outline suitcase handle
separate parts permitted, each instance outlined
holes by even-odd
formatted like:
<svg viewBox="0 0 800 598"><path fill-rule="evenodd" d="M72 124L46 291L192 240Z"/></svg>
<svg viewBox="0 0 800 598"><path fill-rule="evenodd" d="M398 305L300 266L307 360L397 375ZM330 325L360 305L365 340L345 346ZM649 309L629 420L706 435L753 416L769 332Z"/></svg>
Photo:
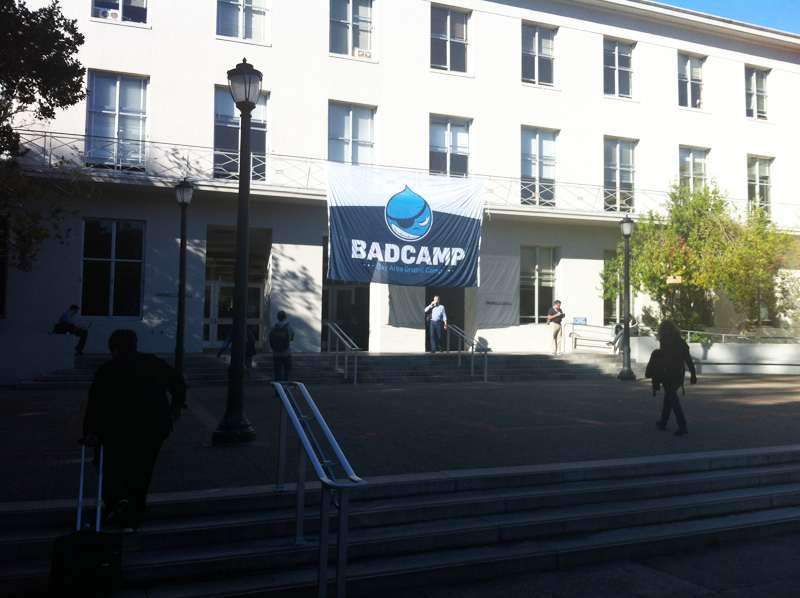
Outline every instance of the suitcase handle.
<svg viewBox="0 0 800 598"><path fill-rule="evenodd" d="M80 478L77 517L77 523L76 530L81 531L82 515L82 508L84 487L85 469L85 460L86 446L82 444ZM102 496L102 483L103 471L104 447L101 443L100 448L100 460L98 476L98 490L96 520L96 531L100 531Z"/></svg>

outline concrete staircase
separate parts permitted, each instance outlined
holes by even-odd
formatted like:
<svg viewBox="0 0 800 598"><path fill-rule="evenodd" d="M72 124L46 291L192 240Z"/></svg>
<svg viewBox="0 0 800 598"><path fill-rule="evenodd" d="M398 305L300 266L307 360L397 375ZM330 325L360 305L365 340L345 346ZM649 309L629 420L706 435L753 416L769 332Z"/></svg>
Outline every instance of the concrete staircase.
<svg viewBox="0 0 800 598"><path fill-rule="evenodd" d="M475 355L475 375L470 375L470 355L463 352L460 367L457 354L375 354L365 353L358 356L358 382L393 384L431 382L455 383L483 380L483 355ZM621 357L607 353L585 352L574 352L559 356L532 354L488 354L489 381L496 382L507 381L600 378L617 376L621 367ZM350 357L349 379L344 379L344 356L340 355L338 367L334 356L326 354L295 354L293 358L293 377L307 385L352 383L352 357ZM89 388L96 368L109 359L108 355L85 355L76 358L75 368L18 384L18 389L52 389ZM226 386L229 356L217 359L214 353L187 354L185 361L185 373L193 387L214 386ZM272 381L272 359L270 354L257 354L247 385L266 385ZM169 363L173 362L173 355L160 355ZM644 366L638 369L634 363L634 370L641 377Z"/></svg>
<svg viewBox="0 0 800 598"><path fill-rule="evenodd" d="M782 447L485 470L455 471L370 479L368 485L352 493L347 591L349 596L369 596L384 592L561 568L687 549L800 529L800 445ZM306 545L292 544L294 494L265 486L151 496L143 529L124 537L123 587L117 596L175 598L315 595L318 522L314 506L307 509ZM53 539L74 527L74 501L0 504L0 585L6 594L41 595L47 583ZM307 491L306 505L319 504L318 486Z"/></svg>

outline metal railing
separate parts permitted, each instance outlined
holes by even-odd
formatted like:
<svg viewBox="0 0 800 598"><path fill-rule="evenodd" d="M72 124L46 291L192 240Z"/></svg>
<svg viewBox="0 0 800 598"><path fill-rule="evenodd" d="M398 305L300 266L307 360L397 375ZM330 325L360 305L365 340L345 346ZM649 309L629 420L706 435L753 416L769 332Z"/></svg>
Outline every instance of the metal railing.
<svg viewBox="0 0 800 598"><path fill-rule="evenodd" d="M337 323L327 323L328 331L327 353L331 354L331 348L332 334L336 339L335 348L336 358L335 365L338 369L339 363L340 343L344 347L343 351L345 356L344 371L344 379L348 378L348 358L351 353L354 357L353 378L353 385L357 385L358 352L361 350L347 335Z"/></svg>
<svg viewBox="0 0 800 598"><path fill-rule="evenodd" d="M276 491L286 491L285 483L288 425L290 419L299 437L295 538L293 542L297 545L304 544L305 489L307 462L311 463L321 484L318 585L318 597L323 598L327 595L328 575L328 554L330 539L330 503L332 499L335 505L338 493L338 518L336 572L336 598L345 598L349 497L349 491L353 488L364 486L366 482L358 477L354 472L304 385L297 382L272 382L282 404L279 428L279 456ZM299 391L300 398L293 391ZM323 444L327 444L327 453Z"/></svg>
<svg viewBox="0 0 800 598"><path fill-rule="evenodd" d="M484 382L488 382L488 359L489 347L476 339L457 326L452 324L448 324L447 331L447 353L449 354L451 350L450 336L452 332L458 340L458 365L461 366L461 354L466 345L470 354L470 374L474 376L475 364L475 352L482 352L484 356L484 363L483 367L484 373Z"/></svg>
<svg viewBox="0 0 800 598"><path fill-rule="evenodd" d="M570 325L571 329L567 336L571 339L571 346L573 350L577 348L579 342L594 344L600 343L605 344L612 341L615 335L613 326L602 326L582 324L576 324L572 322L566 322L565 327Z"/></svg>
<svg viewBox="0 0 800 598"><path fill-rule="evenodd" d="M27 169L63 168L78 169L94 176L159 178L177 182L186 178L196 183L213 183L236 191L239 166L238 152L196 146L18 129L22 144L29 152L22 160ZM625 201L609 202L605 186L571 183L558 181L540 185L541 193L535 190L527 178L471 174L469 178L485 181L484 209L510 209L533 213L566 213L584 215L588 213L616 218L622 213L634 215L652 212L665 214L669 191L636 189L626 193ZM251 166L253 189L284 189L324 196L327 191L326 160L266 153L253 153ZM800 205L770 201L769 205L770 217L780 227L791 230L800 229ZM749 204L747 199L727 198L736 214L745 215ZM427 173L427 170L380 166L387 170Z"/></svg>
<svg viewBox="0 0 800 598"><path fill-rule="evenodd" d="M800 338L797 337L785 336L752 335L736 333L718 333L701 331L681 330L681 332L686 338L687 342L713 342L713 339L718 339L722 343L763 343L786 344L795 344L800 343ZM701 341L694 340L698 337L707 338L709 341L699 340Z"/></svg>

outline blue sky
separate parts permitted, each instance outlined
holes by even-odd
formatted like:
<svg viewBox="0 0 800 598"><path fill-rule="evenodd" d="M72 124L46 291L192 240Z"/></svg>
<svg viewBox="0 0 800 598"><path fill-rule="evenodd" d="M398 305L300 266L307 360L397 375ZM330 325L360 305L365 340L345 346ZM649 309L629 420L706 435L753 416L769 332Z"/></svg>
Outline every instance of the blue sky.
<svg viewBox="0 0 800 598"><path fill-rule="evenodd" d="M794 33L800 34L800 0L686 0L655 0L662 3L694 10L705 13Z"/></svg>

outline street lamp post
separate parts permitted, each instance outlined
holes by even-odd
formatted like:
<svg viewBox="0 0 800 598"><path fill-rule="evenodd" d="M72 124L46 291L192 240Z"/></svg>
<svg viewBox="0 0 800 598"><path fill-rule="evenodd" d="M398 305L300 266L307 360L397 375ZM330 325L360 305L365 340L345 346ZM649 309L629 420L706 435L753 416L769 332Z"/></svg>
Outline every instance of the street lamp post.
<svg viewBox="0 0 800 598"><path fill-rule="evenodd" d="M185 344L186 278L187 228L187 209L191 202L193 193L193 186L185 179L175 187L176 198L181 208L181 225L179 271L178 306L175 357L175 367L183 374L184 368Z"/></svg>
<svg viewBox="0 0 800 598"><path fill-rule="evenodd" d="M245 60L227 73L230 91L234 102L241 114L239 165L239 179L236 257L234 279L233 318L231 360L228 372L228 390L226 412L212 436L212 444L238 444L252 442L255 438L255 431L244 413L244 383L246 372L245 362L249 243L249 201L251 174L251 115L260 95L262 74Z"/></svg>
<svg viewBox="0 0 800 598"><path fill-rule="evenodd" d="M637 378L631 368L630 355L630 254L629 240L633 229L633 220L626 216L620 223L621 231L624 238L625 248L624 273L624 312L623 335L623 368L617 376L618 380L634 380Z"/></svg>

